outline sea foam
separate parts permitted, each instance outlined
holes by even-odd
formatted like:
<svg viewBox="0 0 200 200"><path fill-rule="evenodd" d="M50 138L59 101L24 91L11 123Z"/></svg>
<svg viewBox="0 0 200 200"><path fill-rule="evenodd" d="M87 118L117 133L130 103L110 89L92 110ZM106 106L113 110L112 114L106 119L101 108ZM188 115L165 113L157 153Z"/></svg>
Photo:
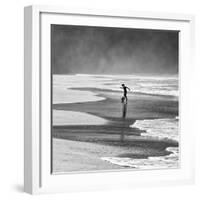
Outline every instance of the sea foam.
<svg viewBox="0 0 200 200"><path fill-rule="evenodd" d="M172 152L168 155L164 156L151 157L151 156L146 159L137 159L126 157L103 157L101 158L102 160L110 162L110 163L125 167L130 167L138 169L159 169L178 168L179 166L179 148L177 147L169 147L165 150ZM129 127L136 128L146 131L147 132L142 133L143 136L151 137L161 139L170 139L178 141L178 118L171 118L169 119L163 119L141 120L136 120L136 122L132 125Z"/></svg>
<svg viewBox="0 0 200 200"><path fill-rule="evenodd" d="M161 119L157 119L139 120L135 120L137 121L130 126L130 127L135 128L137 128L146 132L142 133L143 136L147 136L159 138L164 139L164 138L178 141L178 123L178 118L177 117L175 118Z"/></svg>
<svg viewBox="0 0 200 200"><path fill-rule="evenodd" d="M166 156L150 157L147 158L149 159L136 159L125 157L127 158L115 157L102 157L101 159L108 162L124 167L129 167L137 169L165 169L174 168L178 168L180 163L179 162L179 155L178 148L172 147L167 148L167 150L171 152L173 152L172 153Z"/></svg>

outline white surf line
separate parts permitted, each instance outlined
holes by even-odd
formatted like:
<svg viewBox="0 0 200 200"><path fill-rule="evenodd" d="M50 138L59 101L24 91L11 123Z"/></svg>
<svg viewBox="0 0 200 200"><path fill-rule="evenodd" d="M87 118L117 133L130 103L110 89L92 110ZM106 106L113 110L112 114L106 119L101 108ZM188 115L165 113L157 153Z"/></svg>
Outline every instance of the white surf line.
<svg viewBox="0 0 200 200"><path fill-rule="evenodd" d="M179 164L178 149L179 148L169 147L168 146L167 150L172 152L171 154L164 156L154 156L156 157L150 156L145 159L135 159L127 157L122 158L120 157L102 157L101 159L107 162L124 167L128 167L142 170L147 169L163 169L174 168L178 168L180 163Z"/></svg>
<svg viewBox="0 0 200 200"><path fill-rule="evenodd" d="M102 157L101 159L105 161L109 162L113 164L125 167L129 167L137 169L157 169L174 168L178 168L180 163L179 162L179 148L177 147L168 147L167 146L166 151L172 152L168 155L162 156L149 156L148 158L144 159L136 159L127 157L123 158L119 157ZM135 127L140 129L141 130L146 130L147 132L141 135L146 136L155 138L166 139L164 138L172 139L176 141L178 141L178 135L173 133L178 133L177 119L175 118L169 118L165 119L143 120L138 120L133 124L129 126L133 128ZM159 133L162 132L163 130L163 133Z"/></svg>
<svg viewBox="0 0 200 200"><path fill-rule="evenodd" d="M141 135L155 138L164 139L169 139L173 140L178 141L178 119L174 118L160 118L158 119L151 119L137 120L131 125L129 126L132 128L137 128L141 130L145 130L147 132L142 133Z"/></svg>

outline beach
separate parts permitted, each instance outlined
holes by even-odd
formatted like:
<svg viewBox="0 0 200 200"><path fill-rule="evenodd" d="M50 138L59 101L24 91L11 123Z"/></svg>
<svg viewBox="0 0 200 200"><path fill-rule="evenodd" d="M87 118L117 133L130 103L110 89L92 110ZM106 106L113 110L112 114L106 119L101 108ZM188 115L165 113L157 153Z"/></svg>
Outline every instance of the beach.
<svg viewBox="0 0 200 200"><path fill-rule="evenodd" d="M123 81L127 82L131 84L135 77L87 76L62 76L56 75L53 80L53 98L52 107L53 111L52 132L52 151L53 173L92 171L100 170L135 169L156 169L177 168L179 165L179 151L178 118L178 99L175 92L165 93L162 86L160 90L147 90L144 86L144 80L137 89L134 82L133 84L136 89L128 94L128 103L124 104L120 102L122 94L117 84ZM174 79L167 78L168 83L174 87ZM146 84L153 83L154 79L144 79ZM157 85L163 83L161 79L155 79ZM135 81L139 80L136 76ZM170 87L168 91L172 91Z"/></svg>

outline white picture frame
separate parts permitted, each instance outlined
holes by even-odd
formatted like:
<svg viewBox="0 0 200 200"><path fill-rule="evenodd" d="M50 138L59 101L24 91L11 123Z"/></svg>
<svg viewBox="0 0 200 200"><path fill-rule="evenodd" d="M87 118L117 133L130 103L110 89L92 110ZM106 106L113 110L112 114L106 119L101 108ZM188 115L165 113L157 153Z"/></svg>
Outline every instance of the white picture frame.
<svg viewBox="0 0 200 200"><path fill-rule="evenodd" d="M192 119L192 112L190 94L191 82L192 74L194 69L193 62L194 38L194 16L182 14L155 13L147 12L104 10L72 8L68 8L52 6L30 6L25 8L25 18L24 22L25 28L24 63L25 87L24 85L25 97L24 157L24 188L25 192L34 194L79 191L87 191L105 189L110 189L131 188L141 186L148 186L167 185L193 183L194 179L194 132L190 130ZM50 50L50 37L49 28L52 23L61 24L86 25L122 27L145 28L153 29L176 30L180 31L179 49L180 55L179 61L180 95L180 122L181 144L181 167L177 169L161 170L144 170L140 171L136 170L118 171L104 171L92 173L71 173L55 175L51 174L51 142L50 119L51 115L50 104L50 98L51 94L50 85Z"/></svg>

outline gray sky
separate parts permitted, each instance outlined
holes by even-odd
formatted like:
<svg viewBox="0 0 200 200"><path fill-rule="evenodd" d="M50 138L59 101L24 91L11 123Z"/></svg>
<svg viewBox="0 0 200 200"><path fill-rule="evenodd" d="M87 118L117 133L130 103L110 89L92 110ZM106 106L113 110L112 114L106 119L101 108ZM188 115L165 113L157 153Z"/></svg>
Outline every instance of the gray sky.
<svg viewBox="0 0 200 200"><path fill-rule="evenodd" d="M136 73L149 74L178 74L178 32L172 31L159 31L143 29L131 29L119 28L97 27L62 25L51 25L51 57L52 73L57 74L75 74L79 73L96 74L132 74Z"/></svg>

